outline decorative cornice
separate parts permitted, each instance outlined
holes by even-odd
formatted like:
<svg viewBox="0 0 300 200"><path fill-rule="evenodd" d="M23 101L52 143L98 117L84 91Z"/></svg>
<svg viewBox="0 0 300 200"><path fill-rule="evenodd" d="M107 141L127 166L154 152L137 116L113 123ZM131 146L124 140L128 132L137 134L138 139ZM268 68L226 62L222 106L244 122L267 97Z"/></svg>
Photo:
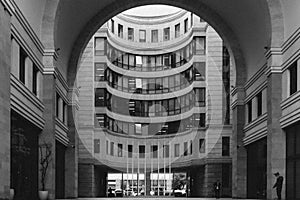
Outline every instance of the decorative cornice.
<svg viewBox="0 0 300 200"><path fill-rule="evenodd" d="M6 10L7 10L10 15L12 16L15 11L13 6L10 0L1 0L1 2Z"/></svg>
<svg viewBox="0 0 300 200"><path fill-rule="evenodd" d="M297 91L297 92L290 96L288 98L281 102L281 107L283 110L287 108L295 103L300 101L300 91Z"/></svg>
<svg viewBox="0 0 300 200"><path fill-rule="evenodd" d="M282 48L280 47L273 47L269 48L265 53L265 57L268 59L272 57L271 56L279 55L280 57L282 54Z"/></svg>
<svg viewBox="0 0 300 200"><path fill-rule="evenodd" d="M120 38L114 34L109 30L108 29L107 39L108 43L114 47L115 48L125 52L129 52L133 54L137 54L142 55L140 51L145 51L145 55L155 55L173 52L182 48L188 45L192 41L194 36L194 32L192 28L186 33L177 38L168 41L164 41L155 43L143 43L132 41L127 40ZM140 47L144 44L148 45L147 46L142 48Z"/></svg>
<svg viewBox="0 0 300 200"><path fill-rule="evenodd" d="M264 114L254 120L250 123L245 126L243 130L245 131L243 132L248 132L250 130L254 128L260 124L264 122L266 122L268 114L267 116L267 113L264 113Z"/></svg>
<svg viewBox="0 0 300 200"><path fill-rule="evenodd" d="M254 98L256 95L267 87L267 81L264 81L260 86L253 90L250 94L246 96L245 100L244 100L246 104L249 100L250 100Z"/></svg>
<svg viewBox="0 0 300 200"><path fill-rule="evenodd" d="M14 38L19 45L24 49L30 58L39 69L42 73L44 71L44 67L42 62L41 61L31 48L30 48L28 44L23 37L22 34L20 34L16 27L12 24L11 25L11 33Z"/></svg>
<svg viewBox="0 0 300 200"><path fill-rule="evenodd" d="M192 133L197 134L197 133L198 132L193 129L188 130L183 132L171 134L163 135L146 135L142 136L136 135L128 135L114 132L105 128L106 129L100 128L94 128L95 133L97 130L106 132L104 133L113 136L115 136L123 138L138 139L156 139L154 140L161 139L166 139L183 136L187 135L192 134Z"/></svg>
<svg viewBox="0 0 300 200"><path fill-rule="evenodd" d="M267 136L267 127L266 127L262 129L253 134L251 134L248 136L246 136L243 140L245 146L257 141Z"/></svg>
<svg viewBox="0 0 300 200"><path fill-rule="evenodd" d="M282 52L285 53L294 43L300 39L300 26L283 44L282 47Z"/></svg>
<svg viewBox="0 0 300 200"><path fill-rule="evenodd" d="M43 53L43 56L47 56L52 57L56 60L57 60L59 55L58 55L57 51L56 51L53 49L44 49L42 53Z"/></svg>
<svg viewBox="0 0 300 200"><path fill-rule="evenodd" d="M43 74L46 75L55 75L56 72L54 71L56 71L54 66L50 67L45 67L43 71Z"/></svg>
<svg viewBox="0 0 300 200"><path fill-rule="evenodd" d="M295 123L300 121L300 109L297 109L290 113L281 117L279 121L280 121L281 128L285 128Z"/></svg>
<svg viewBox="0 0 300 200"><path fill-rule="evenodd" d="M140 25L140 24L147 25L151 25L156 24L154 25L161 24L167 24L174 21L174 20L178 19L178 20L189 13L188 11L183 10L176 13L170 15L157 17L158 18L153 18L153 20L145 19L145 17L141 17L128 15L121 14L115 17L122 21L133 24ZM155 22L152 21L155 20Z"/></svg>
<svg viewBox="0 0 300 200"><path fill-rule="evenodd" d="M239 93L244 93L245 91L244 87L240 86L238 86L234 87L231 91L231 96L237 95Z"/></svg>
<svg viewBox="0 0 300 200"><path fill-rule="evenodd" d="M168 70L154 71L136 71L124 69L116 66L106 57L106 63L108 68L114 72L125 75L130 75L130 77L141 78L160 78L167 77L178 74L187 70L193 65L195 56L194 58L193 56L188 62L183 65L179 67L167 69Z"/></svg>
<svg viewBox="0 0 300 200"><path fill-rule="evenodd" d="M146 100L144 99L151 100L160 100L169 99L186 95L192 92L194 88L194 84L192 83L184 88L173 92L158 94L140 94L130 93L118 90L109 86L107 83L105 87L109 93L114 94L115 96L127 99L142 100Z"/></svg>
<svg viewBox="0 0 300 200"><path fill-rule="evenodd" d="M29 23L26 18L21 11L14 1L10 1L13 8L14 10L14 15L17 19L18 21L24 29L33 42L36 46L40 52L41 53L43 54L44 47L41 41L34 31L31 27ZM3 0L5 1L9 1L10 0Z"/></svg>
<svg viewBox="0 0 300 200"><path fill-rule="evenodd" d="M276 74L277 73L281 74L282 72L282 67L280 66L270 66L270 68L269 66L265 72L265 74L267 77L271 75L272 74Z"/></svg>
<svg viewBox="0 0 300 200"><path fill-rule="evenodd" d="M266 51L265 56L267 60L268 63L267 64L268 66L266 71L265 72L266 76L269 76L274 73L282 73L282 48L280 47L271 47Z"/></svg>
<svg viewBox="0 0 300 200"><path fill-rule="evenodd" d="M245 85L245 90L247 90L261 77L265 74L267 67L267 63L265 64L250 78Z"/></svg>
<svg viewBox="0 0 300 200"><path fill-rule="evenodd" d="M19 92L26 98L31 102L32 102L34 106L36 106L39 110L43 112L44 108L44 105L40 99L39 99L26 87L12 74L11 75L11 86L13 87Z"/></svg>

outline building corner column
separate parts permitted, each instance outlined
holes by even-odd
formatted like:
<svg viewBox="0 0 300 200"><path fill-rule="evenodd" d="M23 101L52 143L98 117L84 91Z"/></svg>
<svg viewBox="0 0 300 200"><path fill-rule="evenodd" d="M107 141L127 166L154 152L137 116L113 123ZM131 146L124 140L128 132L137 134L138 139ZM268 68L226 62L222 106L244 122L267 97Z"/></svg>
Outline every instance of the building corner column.
<svg viewBox="0 0 300 200"><path fill-rule="evenodd" d="M268 76L267 97L267 110L268 114L267 123L267 199L273 199L277 197L275 188L273 190L273 186L276 181L276 176L275 178L274 173L279 172L284 178L284 184L282 190L282 198L285 199L285 192L286 158L286 137L284 132L281 128L280 121L279 121L282 114L281 105L280 107L282 96L282 73L272 73Z"/></svg>
<svg viewBox="0 0 300 200"><path fill-rule="evenodd" d="M233 100L232 107L233 124L232 147L232 198L247 198L247 153L246 149L243 144L244 133L243 129L245 124L245 110L244 101L245 93L243 87L236 87L232 92Z"/></svg>
<svg viewBox="0 0 300 200"><path fill-rule="evenodd" d="M51 145L51 151L52 151L50 164L46 175L46 181L45 188L49 193L49 200L55 199L55 171L56 167L55 166L56 146L55 141L56 143L55 136L55 128L56 112L55 114L56 108L56 84L55 79L54 72L49 72L51 73L46 73L43 78L43 100L45 108L44 111L45 126L40 136L39 137L39 145L42 145L47 144ZM39 174L39 190L41 190L41 174ZM40 160L41 159L41 155L39 155ZM41 167L40 164L39 167Z"/></svg>
<svg viewBox="0 0 300 200"><path fill-rule="evenodd" d="M1 131L0 150L0 199L9 199L10 183L10 178L11 170L10 163L11 157L10 152L11 148L10 133L10 125L11 121L10 114L10 83L11 53L10 30L10 26L11 18L9 10L5 4L1 0L0 5L0 54L1 52L0 61L0 115L0 127Z"/></svg>
<svg viewBox="0 0 300 200"><path fill-rule="evenodd" d="M68 125L69 131L68 135L69 139L69 144L66 150L66 152L65 157L66 155L65 165L66 169L65 170L65 198L77 198L78 196L78 135L76 125L78 121L77 119L78 107L76 102L71 102L71 106L68 106L68 118L67 116L68 121Z"/></svg>
<svg viewBox="0 0 300 200"><path fill-rule="evenodd" d="M267 80L267 141L267 199L273 199L277 197L276 190L272 188L276 180L274 173L279 172L284 178L282 190L282 198L285 199L286 193L285 195L286 187L285 189L286 171L286 136L280 125L280 120L282 113L281 105L283 94L282 95L283 89L282 90L284 80L282 70L282 55L281 48L272 47L266 54L268 69L266 72Z"/></svg>

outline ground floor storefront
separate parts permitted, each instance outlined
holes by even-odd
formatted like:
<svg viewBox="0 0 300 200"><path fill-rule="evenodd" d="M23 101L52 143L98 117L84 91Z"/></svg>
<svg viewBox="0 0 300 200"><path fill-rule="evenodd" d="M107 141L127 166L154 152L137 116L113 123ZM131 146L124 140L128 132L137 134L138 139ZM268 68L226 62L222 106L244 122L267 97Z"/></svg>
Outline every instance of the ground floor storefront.
<svg viewBox="0 0 300 200"><path fill-rule="evenodd" d="M215 197L214 185L218 180L222 186L220 192L221 197L231 197L231 179L232 175L230 163L215 163L213 164L209 164L177 168L173 168L169 167L158 170L142 169L121 170L119 171L102 166L98 166L86 164L79 164L79 189L78 193L79 197L162 197L211 197Z"/></svg>

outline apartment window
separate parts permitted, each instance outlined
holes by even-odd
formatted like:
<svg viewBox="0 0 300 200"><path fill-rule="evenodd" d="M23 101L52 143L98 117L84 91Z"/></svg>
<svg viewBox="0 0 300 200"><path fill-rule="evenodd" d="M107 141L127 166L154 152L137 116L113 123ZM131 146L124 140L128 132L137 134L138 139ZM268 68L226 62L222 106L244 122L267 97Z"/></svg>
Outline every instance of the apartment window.
<svg viewBox="0 0 300 200"><path fill-rule="evenodd" d="M109 152L109 143L110 142L106 141L106 153L108 156Z"/></svg>
<svg viewBox="0 0 300 200"><path fill-rule="evenodd" d="M100 139L94 139L94 153L100 153Z"/></svg>
<svg viewBox="0 0 300 200"><path fill-rule="evenodd" d="M188 142L184 142L184 156L187 156L188 154Z"/></svg>
<svg viewBox="0 0 300 200"><path fill-rule="evenodd" d="M205 80L205 76L206 64L205 62L195 62L194 65L194 80L197 81L203 81Z"/></svg>
<svg viewBox="0 0 300 200"><path fill-rule="evenodd" d="M95 106L98 107L104 107L105 105L105 89L103 89L97 88L95 91Z"/></svg>
<svg viewBox="0 0 300 200"><path fill-rule="evenodd" d="M205 153L205 139L199 139L199 152L201 153Z"/></svg>
<svg viewBox="0 0 300 200"><path fill-rule="evenodd" d="M145 145L139 145L139 158L145 158Z"/></svg>
<svg viewBox="0 0 300 200"><path fill-rule="evenodd" d="M164 28L163 32L164 30L164 41L166 41L170 40L170 28L168 27L169 28Z"/></svg>
<svg viewBox="0 0 300 200"><path fill-rule="evenodd" d="M115 24L113 19L111 19L111 30L113 34L114 32L114 28Z"/></svg>
<svg viewBox="0 0 300 200"><path fill-rule="evenodd" d="M105 128L105 118L106 118L104 114L97 114L96 117L100 127L103 128Z"/></svg>
<svg viewBox="0 0 300 200"><path fill-rule="evenodd" d="M32 91L36 96L37 94L37 89L38 85L37 87L38 81L38 75L39 71L38 67L34 64L33 65L33 71L32 78L33 78L32 82L33 80L32 85L33 83L32 87Z"/></svg>
<svg viewBox="0 0 300 200"><path fill-rule="evenodd" d="M188 30L188 18L184 20L184 32L185 34Z"/></svg>
<svg viewBox="0 0 300 200"><path fill-rule="evenodd" d="M140 30L139 33L139 42L146 42L146 31L144 30Z"/></svg>
<svg viewBox="0 0 300 200"><path fill-rule="evenodd" d="M252 100L251 100L247 103L248 115L248 122L249 124L252 120Z"/></svg>
<svg viewBox="0 0 300 200"><path fill-rule="evenodd" d="M24 50L20 47L20 55L19 60L20 58L19 69L19 79L21 82L25 84L25 64L27 56L27 55Z"/></svg>
<svg viewBox="0 0 300 200"><path fill-rule="evenodd" d="M262 115L262 92L259 92L256 97L257 99L257 115L258 117Z"/></svg>
<svg viewBox="0 0 300 200"><path fill-rule="evenodd" d="M123 145L122 144L118 144L118 157L122 157L123 155L122 156L123 152Z"/></svg>
<svg viewBox="0 0 300 200"><path fill-rule="evenodd" d="M151 33L151 42L156 43L154 42L158 42L158 30L152 30Z"/></svg>
<svg viewBox="0 0 300 200"><path fill-rule="evenodd" d="M222 137L222 156L229 156L230 154L230 137Z"/></svg>
<svg viewBox="0 0 300 200"><path fill-rule="evenodd" d="M142 133L142 124L135 124L135 131L136 135L141 135Z"/></svg>
<svg viewBox="0 0 300 200"><path fill-rule="evenodd" d="M196 54L199 55L204 55L205 53L205 47L206 49L205 43L206 39L205 41L205 37L195 37L196 49Z"/></svg>
<svg viewBox="0 0 300 200"><path fill-rule="evenodd" d="M298 80L297 73L297 61L295 62L290 66L288 70L289 70L290 76L290 95L291 95L297 92L297 78Z"/></svg>
<svg viewBox="0 0 300 200"><path fill-rule="evenodd" d="M95 63L95 81L105 81L105 73L106 65L103 63Z"/></svg>
<svg viewBox="0 0 300 200"><path fill-rule="evenodd" d="M105 55L105 38L98 37L96 38L95 39L94 47L95 51L95 56L98 56Z"/></svg>
<svg viewBox="0 0 300 200"><path fill-rule="evenodd" d="M175 27L175 38L178 38L180 35L180 24L176 24Z"/></svg>
<svg viewBox="0 0 300 200"><path fill-rule="evenodd" d="M110 155L113 156L114 156L114 142L110 142Z"/></svg>
<svg viewBox="0 0 300 200"><path fill-rule="evenodd" d="M123 38L123 25L118 24L118 37Z"/></svg>
<svg viewBox="0 0 300 200"><path fill-rule="evenodd" d="M169 145L163 145L163 157L165 158L169 158Z"/></svg>
<svg viewBox="0 0 300 200"><path fill-rule="evenodd" d="M133 145L128 145L128 158L132 158L133 156L132 157L133 153Z"/></svg>
<svg viewBox="0 0 300 200"><path fill-rule="evenodd" d="M175 38L176 38L180 36L180 22L179 24L175 25Z"/></svg>
<svg viewBox="0 0 300 200"><path fill-rule="evenodd" d="M174 147L174 155L175 157L179 157L180 155L180 144L175 144Z"/></svg>
<svg viewBox="0 0 300 200"><path fill-rule="evenodd" d="M195 102L196 106L200 107L204 107L205 105L206 96L205 95L205 88L196 88L194 89L195 93Z"/></svg>
<svg viewBox="0 0 300 200"><path fill-rule="evenodd" d="M194 115L194 123L195 127L205 127L205 119L206 121L205 117L205 113L197 113L195 114Z"/></svg>
<svg viewBox="0 0 300 200"><path fill-rule="evenodd" d="M134 41L134 29L132 28L128 28L128 40L133 41Z"/></svg>
<svg viewBox="0 0 300 200"><path fill-rule="evenodd" d="M156 145L152 145L151 148L151 157L154 158L158 158L158 146Z"/></svg>

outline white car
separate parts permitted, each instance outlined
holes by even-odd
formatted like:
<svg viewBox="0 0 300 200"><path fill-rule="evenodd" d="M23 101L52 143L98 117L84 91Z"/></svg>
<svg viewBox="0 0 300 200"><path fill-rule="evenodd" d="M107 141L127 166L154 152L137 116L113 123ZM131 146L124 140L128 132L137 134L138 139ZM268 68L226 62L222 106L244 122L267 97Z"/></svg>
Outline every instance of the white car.
<svg viewBox="0 0 300 200"><path fill-rule="evenodd" d="M185 197L186 195L186 190L184 189L175 189L174 192L174 196L177 197Z"/></svg>

